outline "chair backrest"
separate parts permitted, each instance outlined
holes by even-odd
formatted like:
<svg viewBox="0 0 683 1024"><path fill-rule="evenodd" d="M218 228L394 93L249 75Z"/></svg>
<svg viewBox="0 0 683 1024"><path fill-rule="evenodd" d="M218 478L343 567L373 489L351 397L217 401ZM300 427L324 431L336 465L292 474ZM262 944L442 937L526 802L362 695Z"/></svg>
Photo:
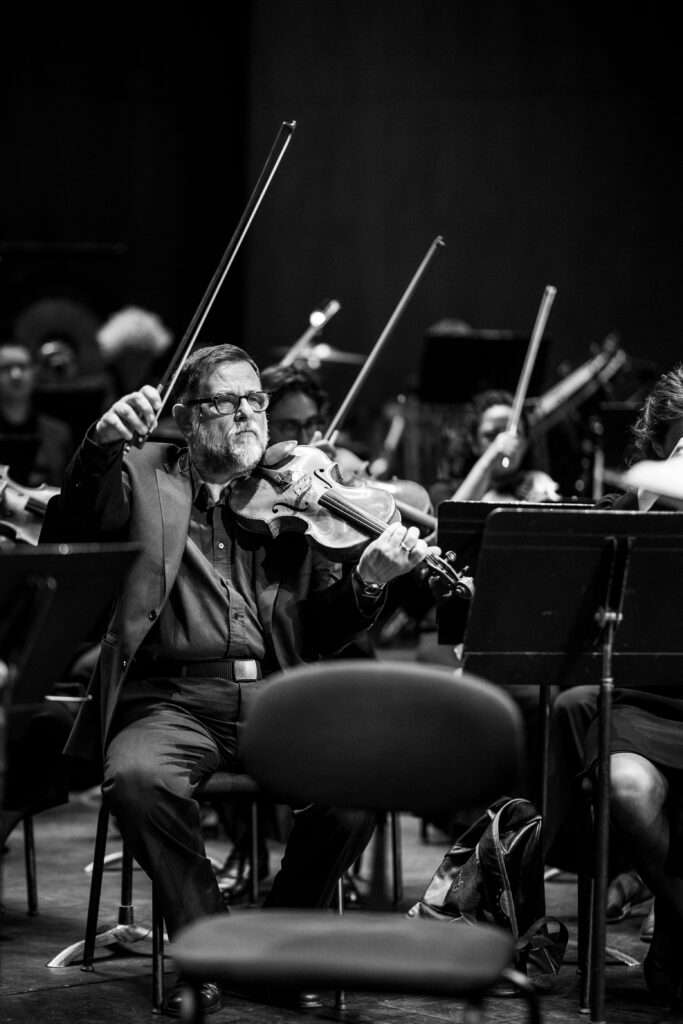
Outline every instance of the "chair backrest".
<svg viewBox="0 0 683 1024"><path fill-rule="evenodd" d="M502 689L471 675L457 676L450 668L390 661L339 660L288 669L270 678L258 696L243 728L243 752L246 770L279 800L301 804L316 802L342 807L410 811L421 814L475 806L506 793L514 794L522 763L523 729L519 708Z"/></svg>

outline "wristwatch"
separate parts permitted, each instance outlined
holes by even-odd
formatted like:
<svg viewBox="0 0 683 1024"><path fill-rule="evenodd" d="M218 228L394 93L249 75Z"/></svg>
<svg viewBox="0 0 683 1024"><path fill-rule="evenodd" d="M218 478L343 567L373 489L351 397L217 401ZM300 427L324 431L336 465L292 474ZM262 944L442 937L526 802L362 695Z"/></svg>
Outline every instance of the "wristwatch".
<svg viewBox="0 0 683 1024"><path fill-rule="evenodd" d="M365 582L362 578L357 568L354 568L352 574L361 596L369 598L378 598L384 591L386 584Z"/></svg>

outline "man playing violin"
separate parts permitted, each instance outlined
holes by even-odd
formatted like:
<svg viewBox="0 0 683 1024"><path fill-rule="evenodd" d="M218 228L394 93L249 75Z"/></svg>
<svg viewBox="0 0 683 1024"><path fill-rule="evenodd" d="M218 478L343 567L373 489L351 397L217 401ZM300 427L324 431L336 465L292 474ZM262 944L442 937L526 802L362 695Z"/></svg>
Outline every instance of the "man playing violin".
<svg viewBox="0 0 683 1024"><path fill-rule="evenodd" d="M313 549L302 535L288 532L275 539L246 530L230 508L231 488L258 468L268 444L267 399L257 367L245 351L229 344L195 350L178 376L173 416L187 444L131 443L152 431L162 403L158 389L148 385L121 398L91 427L65 473L58 509L69 539L109 541L127 539L141 543L142 554L130 572L104 638L90 690L93 699L83 707L67 747L71 754L95 753L98 742L103 756L103 790L129 849L156 884L169 936L195 919L224 909L216 879L204 848L195 791L198 784L217 769L239 769L239 728L264 677L275 670L335 654L359 631L370 628L381 608L387 582L410 571L432 551L414 529L395 522L365 547L353 572L347 573ZM326 907L330 904L338 877L357 859L372 833L374 816L312 805L296 812L283 861L266 902L270 906ZM219 1008L221 995L215 985L205 985L202 994L205 1012ZM180 1015L180 986L167 997L165 1010Z"/></svg>
<svg viewBox="0 0 683 1024"><path fill-rule="evenodd" d="M470 456L467 473L452 496L452 500L517 501L534 502L556 502L560 500L557 484L547 473L530 466L526 421L522 418L519 430L510 431L508 427L513 405L513 396L505 391L493 389L477 393L472 401L467 429Z"/></svg>

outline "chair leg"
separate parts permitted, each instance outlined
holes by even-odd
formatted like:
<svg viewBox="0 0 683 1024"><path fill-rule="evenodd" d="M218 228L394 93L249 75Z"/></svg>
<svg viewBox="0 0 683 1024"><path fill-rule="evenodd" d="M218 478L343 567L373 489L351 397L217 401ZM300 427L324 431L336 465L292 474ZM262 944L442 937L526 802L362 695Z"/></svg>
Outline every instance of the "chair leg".
<svg viewBox="0 0 683 1024"><path fill-rule="evenodd" d="M132 895L133 885L133 860L132 855L124 844L122 852L121 873L121 889L120 902L118 914L118 923L121 925L134 925L134 908Z"/></svg>
<svg viewBox="0 0 683 1024"><path fill-rule="evenodd" d="M337 884L337 912L340 917L344 914L344 887L343 878L340 877ZM344 989L338 989L335 993L335 1009L338 1011L343 1011L347 1009L346 993Z"/></svg>
<svg viewBox="0 0 683 1024"><path fill-rule="evenodd" d="M152 898L153 981L152 1003L154 1012L161 1012L164 1000L164 925L157 888L153 885Z"/></svg>
<svg viewBox="0 0 683 1024"><path fill-rule="evenodd" d="M38 912L37 879L33 817L29 814L23 818L25 868L27 892L28 914L34 917Z"/></svg>
<svg viewBox="0 0 683 1024"><path fill-rule="evenodd" d="M250 896L252 904L257 904L259 900L259 883L258 860L259 834L258 803L258 799L252 799L250 809Z"/></svg>
<svg viewBox="0 0 683 1024"><path fill-rule="evenodd" d="M109 811L103 800L98 816L93 863L83 951L82 970L87 971L93 971L93 964L103 876L105 854L109 820Z"/></svg>
<svg viewBox="0 0 683 1024"><path fill-rule="evenodd" d="M524 999L527 1005L529 1024L542 1024L540 1005L538 994L531 980L523 973L513 968L506 968L503 973L504 978L513 985Z"/></svg>
<svg viewBox="0 0 683 1024"><path fill-rule="evenodd" d="M396 812L392 811L390 816L391 826L392 875L393 887L393 905L396 909L400 904L403 898L402 855L401 830L401 825L400 816Z"/></svg>
<svg viewBox="0 0 683 1024"><path fill-rule="evenodd" d="M591 923L592 919L593 889L592 878L581 872L578 876L577 889L577 969L580 979L580 988L579 1007L581 1013L587 1013L590 1006L590 965L592 957L592 932Z"/></svg>

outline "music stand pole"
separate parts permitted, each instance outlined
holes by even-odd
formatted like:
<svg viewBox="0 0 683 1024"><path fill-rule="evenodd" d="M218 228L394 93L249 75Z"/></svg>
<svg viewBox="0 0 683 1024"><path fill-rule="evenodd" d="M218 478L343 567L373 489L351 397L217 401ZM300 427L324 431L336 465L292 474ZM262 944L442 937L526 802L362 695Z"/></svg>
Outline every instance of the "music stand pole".
<svg viewBox="0 0 683 1024"><path fill-rule="evenodd" d="M631 539L610 537L608 541L612 547L608 589L604 606L598 609L595 617L601 631L602 669L599 688L598 721L599 736L596 789L595 842L595 880L592 893L592 944L589 951L590 1003L591 1024L605 1024L605 951L607 943L606 922L606 910L608 878L610 778L610 751L611 719L614 684L612 664L615 633L623 618L622 608L630 557Z"/></svg>

